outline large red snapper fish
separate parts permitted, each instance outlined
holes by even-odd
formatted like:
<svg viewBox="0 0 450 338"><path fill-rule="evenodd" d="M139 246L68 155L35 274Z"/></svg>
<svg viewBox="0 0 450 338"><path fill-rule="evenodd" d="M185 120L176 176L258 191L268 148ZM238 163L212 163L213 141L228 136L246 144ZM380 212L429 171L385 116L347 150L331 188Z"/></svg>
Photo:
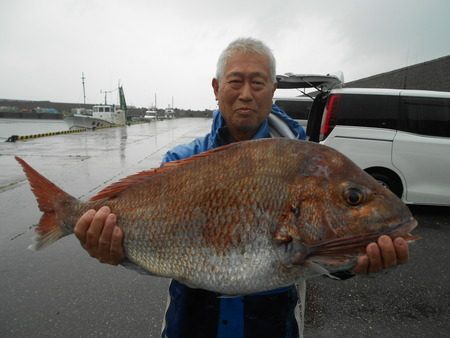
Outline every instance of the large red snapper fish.
<svg viewBox="0 0 450 338"><path fill-rule="evenodd" d="M16 158L24 169L43 215L36 229L38 236L34 248L40 249L64 236L71 234L79 217L89 209L97 209L106 204L117 216L118 225L124 232L124 250L128 260L153 275L173 278L192 287L204 289L228 295L255 293L292 284L301 279L351 269L356 263L357 257L364 252L366 245L385 233L393 238L401 236L407 239L414 239L409 233L418 224L402 201L343 155L332 148L309 142L276 138L235 143L200 154L185 160L168 163L157 169L144 171L121 180L105 188L86 202L74 198L43 177L20 158Z"/></svg>

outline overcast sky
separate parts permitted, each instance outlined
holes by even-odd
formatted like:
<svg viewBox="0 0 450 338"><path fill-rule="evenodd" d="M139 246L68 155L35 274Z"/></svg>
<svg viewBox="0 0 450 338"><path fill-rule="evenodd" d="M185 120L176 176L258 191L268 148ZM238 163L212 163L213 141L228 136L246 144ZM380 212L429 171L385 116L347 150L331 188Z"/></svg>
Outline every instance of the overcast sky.
<svg viewBox="0 0 450 338"><path fill-rule="evenodd" d="M450 0L382 0L372 1L350 0L331 1L277 0L189 0L0 0L0 98L36 100L49 100L59 102L83 102L81 75L85 75L87 103L100 103L104 97L100 92L114 90L119 80L123 83L127 104L145 107L153 105L156 97L159 108L171 105L173 97L175 108L211 109L216 107L211 85L218 56L228 43L238 37L249 36L261 39L273 50L277 61L277 74L285 72L319 74L342 72L346 82L429 60L450 54ZM117 100L117 91L108 95L108 102L114 104Z"/></svg>

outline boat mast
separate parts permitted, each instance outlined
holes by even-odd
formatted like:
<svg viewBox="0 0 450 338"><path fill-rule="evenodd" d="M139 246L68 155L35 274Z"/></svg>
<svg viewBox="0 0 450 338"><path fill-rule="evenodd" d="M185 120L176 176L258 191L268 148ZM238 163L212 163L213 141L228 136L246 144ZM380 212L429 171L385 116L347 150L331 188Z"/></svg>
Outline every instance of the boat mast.
<svg viewBox="0 0 450 338"><path fill-rule="evenodd" d="M86 104L85 86L85 81L84 83L85 78L84 76L84 72L82 72L82 78L81 76L82 81L83 91L83 103Z"/></svg>
<svg viewBox="0 0 450 338"><path fill-rule="evenodd" d="M107 94L110 93L111 93L115 90L108 90L110 91L104 90L100 90L101 95L102 94L104 93L104 105L107 105Z"/></svg>

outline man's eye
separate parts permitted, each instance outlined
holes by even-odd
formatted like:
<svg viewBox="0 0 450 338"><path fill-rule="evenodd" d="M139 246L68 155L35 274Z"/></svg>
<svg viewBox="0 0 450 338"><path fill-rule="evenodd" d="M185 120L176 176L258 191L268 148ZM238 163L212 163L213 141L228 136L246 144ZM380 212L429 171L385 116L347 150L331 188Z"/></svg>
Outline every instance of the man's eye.
<svg viewBox="0 0 450 338"><path fill-rule="evenodd" d="M234 89L239 89L242 85L242 81L240 80L232 80L228 81L229 86Z"/></svg>
<svg viewBox="0 0 450 338"><path fill-rule="evenodd" d="M265 88L265 83L260 81L253 81L252 84L252 88L255 90L263 90L261 89Z"/></svg>
<svg viewBox="0 0 450 338"><path fill-rule="evenodd" d="M265 85L267 83L264 80L260 79L256 79L252 80L252 85L254 86L258 86L260 87Z"/></svg>

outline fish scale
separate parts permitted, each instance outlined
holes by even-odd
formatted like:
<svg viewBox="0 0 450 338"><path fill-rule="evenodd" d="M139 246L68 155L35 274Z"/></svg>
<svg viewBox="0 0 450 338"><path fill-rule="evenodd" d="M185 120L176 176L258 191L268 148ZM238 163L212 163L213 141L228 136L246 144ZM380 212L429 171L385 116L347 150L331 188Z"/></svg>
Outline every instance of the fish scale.
<svg viewBox="0 0 450 338"><path fill-rule="evenodd" d="M153 275L175 279L190 286L229 295L254 293L289 285L301 279L348 269L354 266L356 259L364 250L366 245L382 234L413 239L409 233L417 224L406 206L395 196L339 152L325 146L308 142L275 138L235 143L206 152L184 160L168 163L159 168L131 175L105 188L88 201L82 202L67 194L34 170L22 159L16 158L24 169L43 215L36 229L38 236L35 248L39 249L72 232L75 223L84 211L107 205L117 216L117 223L124 233L124 251L128 260Z"/></svg>

